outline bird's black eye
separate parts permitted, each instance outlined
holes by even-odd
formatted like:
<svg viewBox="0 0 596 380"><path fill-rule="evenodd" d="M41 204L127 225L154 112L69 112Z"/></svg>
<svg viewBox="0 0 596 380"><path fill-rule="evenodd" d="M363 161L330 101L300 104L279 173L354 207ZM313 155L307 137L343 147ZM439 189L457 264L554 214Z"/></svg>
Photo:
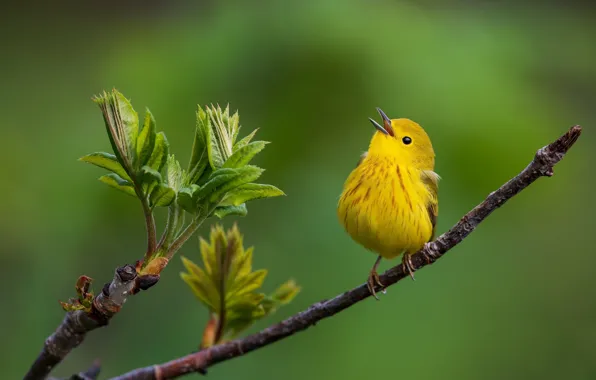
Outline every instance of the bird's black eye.
<svg viewBox="0 0 596 380"><path fill-rule="evenodd" d="M411 144L412 143L412 139L410 137L406 136L402 138L402 142L407 145Z"/></svg>

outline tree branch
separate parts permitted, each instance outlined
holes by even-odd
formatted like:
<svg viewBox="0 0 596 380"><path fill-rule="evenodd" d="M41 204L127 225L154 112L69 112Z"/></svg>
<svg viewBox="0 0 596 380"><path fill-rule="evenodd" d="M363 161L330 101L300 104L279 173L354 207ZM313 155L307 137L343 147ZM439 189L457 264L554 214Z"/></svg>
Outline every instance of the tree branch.
<svg viewBox="0 0 596 380"><path fill-rule="evenodd" d="M306 329L323 319L330 317L371 296L367 286L363 284L332 299L315 303L306 310L248 337L217 345L166 363L138 369L112 379L113 380L147 380L152 379L161 380L174 378L193 372L206 373L207 368L216 364L242 355L268 345ZM554 142L538 151L534 159L522 172L488 196L485 200L469 212L452 228L412 256L413 270L418 270L434 262L469 235L485 218L511 198L542 176L553 176L553 166L559 162L581 134L581 126L575 126ZM381 277L381 282L387 286L391 286L408 275L401 264L386 271Z"/></svg>
<svg viewBox="0 0 596 380"><path fill-rule="evenodd" d="M101 293L94 298L90 312L80 310L66 313L62 322L56 330L45 342L43 349L25 376L24 380L45 379L54 367L63 360L70 351L80 345L88 332L108 324L109 320L118 312L135 287L137 275L135 267L130 265L116 269L112 282L105 285Z"/></svg>
<svg viewBox="0 0 596 380"><path fill-rule="evenodd" d="M120 309L130 295L134 295L141 290L145 290L156 284L159 280L159 275L148 274L137 276L137 270L132 264L117 268L112 282L104 285L102 292L93 299L91 311L79 310L67 313L62 322L51 336L46 339L43 349L25 376L23 380L41 380L46 378L55 366L61 362L72 350L81 344L87 333L99 327L107 325L109 321ZM206 217L202 215L195 218L172 244L167 251L167 260L171 258L202 224ZM151 235L150 231L155 231L153 214L144 214L147 218L148 235ZM149 236L149 242L156 237ZM210 215L212 209L205 215Z"/></svg>
<svg viewBox="0 0 596 380"><path fill-rule="evenodd" d="M99 374L101 370L101 364L97 359L90 368L83 372L81 372L75 375L71 376L70 380L96 380L99 376Z"/></svg>
<svg viewBox="0 0 596 380"><path fill-rule="evenodd" d="M69 377L65 379L60 379L51 377L47 380L97 380L98 377L101 370L101 364L99 360L95 360L92 366L85 371L84 372L80 372Z"/></svg>

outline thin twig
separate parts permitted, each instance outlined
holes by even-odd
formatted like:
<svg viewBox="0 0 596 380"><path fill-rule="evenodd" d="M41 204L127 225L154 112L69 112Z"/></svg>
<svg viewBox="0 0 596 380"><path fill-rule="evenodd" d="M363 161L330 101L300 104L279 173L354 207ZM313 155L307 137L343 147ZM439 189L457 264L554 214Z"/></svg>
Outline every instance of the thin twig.
<svg viewBox="0 0 596 380"><path fill-rule="evenodd" d="M180 232L181 228L184 224L185 216L184 210L182 210L180 206L176 204L172 204L168 209L168 215L164 232L157 246L157 250L161 252L167 252L175 237Z"/></svg>
<svg viewBox="0 0 596 380"><path fill-rule="evenodd" d="M143 193L141 187L137 183L136 179L133 178L133 183L135 183L135 190L139 199L140 199L142 206L145 220L147 236L147 250L144 257L144 263L148 263L148 262L151 257L155 252L157 247L157 236L155 220L147 198Z"/></svg>
<svg viewBox="0 0 596 380"><path fill-rule="evenodd" d="M113 380L162 380L174 378L193 372L206 373L206 369L214 364L234 358L268 345L301 331L371 296L367 286L363 284L330 300L318 302L307 309L279 323L248 337L217 345L166 363L138 369L112 379ZM452 228L412 256L413 270L417 270L436 261L470 234L485 218L511 198L542 176L553 176L553 166L559 162L581 134L581 127L574 126L564 135L551 144L539 150L534 159L522 172L488 196L485 200L469 212ZM401 264L386 271L381 277L381 282L386 286L390 286L409 275Z"/></svg>
<svg viewBox="0 0 596 380"><path fill-rule="evenodd" d="M145 260L147 260L155 253L157 245L156 230L155 220L153 213L148 205L143 201L143 209L146 223L147 237L147 252L145 256Z"/></svg>
<svg viewBox="0 0 596 380"><path fill-rule="evenodd" d="M96 380L99 376L99 375L101 368L101 364L99 360L95 360L92 366L85 371L79 373L72 376L69 380Z"/></svg>
<svg viewBox="0 0 596 380"><path fill-rule="evenodd" d="M164 231L157 244L157 250L162 249L167 240L170 235L175 233L177 226L174 225L174 221L175 221L177 217L178 211L177 206L174 211L171 205L168 209L168 213L166 221L166 225Z"/></svg>
<svg viewBox="0 0 596 380"><path fill-rule="evenodd" d="M99 360L95 360L91 367L86 370L87 371L80 372L69 377L65 379L61 379L53 377L48 378L48 380L97 380L98 377L101 370L101 364Z"/></svg>
<svg viewBox="0 0 596 380"><path fill-rule="evenodd" d="M205 219L202 215L200 215L192 220L189 224L183 231L172 243L169 247L165 255L164 255L169 261L173 256L196 231L202 224Z"/></svg>

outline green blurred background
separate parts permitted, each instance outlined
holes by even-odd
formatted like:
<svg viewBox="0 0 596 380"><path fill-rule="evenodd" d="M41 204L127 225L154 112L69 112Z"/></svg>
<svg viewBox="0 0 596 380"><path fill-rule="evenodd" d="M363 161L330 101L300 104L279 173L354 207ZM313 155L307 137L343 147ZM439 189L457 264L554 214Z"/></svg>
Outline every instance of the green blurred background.
<svg viewBox="0 0 596 380"><path fill-rule="evenodd" d="M347 237L336 219L336 205L343 183L374 131L367 119L379 105L392 117L410 117L423 125L432 138L437 156L437 170L441 175L439 232L444 232L475 204L527 165L536 151L575 124L584 125L584 135L550 180L543 178L485 221L474 234L436 264L418 273L416 282L405 281L390 289L380 302L368 300L296 336L210 369L210 379L353 379L376 378L439 379L596 379L596 285L593 223L595 140L592 127L596 121L596 11L582 2L542 2L531 6L512 1L265 1L98 2L24 3L5 8L0 16L2 90L0 100L3 163L0 266L2 378L20 379L64 314L57 302L74 295L73 283L81 273L96 278L95 290L111 278L114 268L142 257L146 237L139 203L95 180L103 172L75 160L86 153L110 149L99 109L89 100L93 94L115 87L131 99L138 112L149 106L179 159L188 162L197 104L217 102L239 109L244 133L259 127L258 138L274 142L256 159L267 171L262 180L284 189L289 196L250 203L248 217L237 219L248 245L255 245L255 267L269 269L266 292L293 276L304 288L294 302L252 328L252 332L363 282L375 258ZM208 315L179 277L182 266L177 256L164 273L158 286L130 300L109 327L94 332L54 373L64 376L80 371L98 357L103 361L103 378L187 354L196 348ZM182 249L182 254L199 261L196 238ZM199 233L208 234L208 224Z"/></svg>

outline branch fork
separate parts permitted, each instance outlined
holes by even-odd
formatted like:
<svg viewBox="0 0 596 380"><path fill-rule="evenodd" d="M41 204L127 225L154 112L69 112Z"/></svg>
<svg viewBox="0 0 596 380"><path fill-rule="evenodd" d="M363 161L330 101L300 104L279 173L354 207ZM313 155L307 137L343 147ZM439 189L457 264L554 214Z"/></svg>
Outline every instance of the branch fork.
<svg viewBox="0 0 596 380"><path fill-rule="evenodd" d="M104 286L100 294L94 297L89 290L91 279L85 276L80 277L76 287L78 297L61 304L67 312L62 323L47 340L42 351L25 376L25 380L44 379L65 356L82 342L87 332L107 324L120 309L129 296L150 288L159 281L161 272L179 249L197 230L206 219L213 216L220 218L230 215L247 215L247 201L284 195L283 191L272 185L255 183L265 170L249 163L266 146L266 141L252 141L256 130L238 141L240 125L238 112L230 115L229 107L222 109L213 105L203 110L199 105L190 162L187 169L183 169L180 163L170 151L165 132L156 132L156 123L150 111L146 109L144 118L140 120L130 101L121 93L114 89L94 97L94 102L100 107L113 153L97 152L83 156L79 159L110 172L98 178L101 182L139 200L142 205L147 233L147 247L143 259L134 266L126 265L117 269L112 281ZM153 213L156 207L168 207L168 220L159 242ZM184 223L187 215L192 217L189 223Z"/></svg>

